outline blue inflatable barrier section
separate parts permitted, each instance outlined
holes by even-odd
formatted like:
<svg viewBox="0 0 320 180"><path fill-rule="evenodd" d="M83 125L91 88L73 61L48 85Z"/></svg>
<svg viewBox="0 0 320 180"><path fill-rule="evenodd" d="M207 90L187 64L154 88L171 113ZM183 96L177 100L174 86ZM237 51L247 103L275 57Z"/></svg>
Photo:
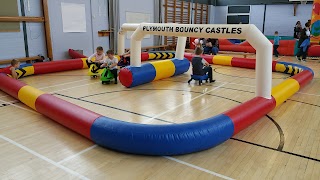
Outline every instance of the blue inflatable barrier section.
<svg viewBox="0 0 320 180"><path fill-rule="evenodd" d="M190 63L188 59L184 58L183 60L173 59L167 60L148 63L142 64L141 67L134 67L128 66L124 68L121 69L119 75L119 79L122 85L129 88L148 83L152 81L182 74L188 71L190 67Z"/></svg>
<svg viewBox="0 0 320 180"><path fill-rule="evenodd" d="M96 143L101 146L123 152L147 155L177 155L200 151L213 147L231 138L234 132L234 126L232 121L227 115L220 115L200 121L181 124L155 125L145 124L139 124L121 121L105 117L101 117L95 120L91 128L91 139Z"/></svg>
<svg viewBox="0 0 320 180"><path fill-rule="evenodd" d="M132 66L126 67L131 71L132 77L132 87L147 83L153 81L153 80L156 76L156 71L153 65L148 63L144 64L142 64L141 67L130 67Z"/></svg>
<svg viewBox="0 0 320 180"><path fill-rule="evenodd" d="M173 59L172 62L174 63L175 67L175 71L174 76L182 74L188 71L190 66L190 62L185 58L184 60Z"/></svg>

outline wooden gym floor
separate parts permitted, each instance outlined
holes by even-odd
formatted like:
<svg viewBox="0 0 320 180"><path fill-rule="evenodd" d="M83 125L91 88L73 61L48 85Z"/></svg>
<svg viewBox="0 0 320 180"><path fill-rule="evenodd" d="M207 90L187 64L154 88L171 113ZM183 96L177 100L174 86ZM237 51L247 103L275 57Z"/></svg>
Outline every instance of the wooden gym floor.
<svg viewBox="0 0 320 180"><path fill-rule="evenodd" d="M155 157L124 154L100 147L83 137L32 110L4 93L0 91L0 179L291 179L320 179L320 63L311 60L305 63L295 61L293 57L281 57L280 60L300 63L312 68L315 73L315 79L307 86L269 114L221 145L205 151L188 155L169 157ZM218 82L199 86L193 81L190 85L186 84L191 72L179 76L158 81L130 89L125 88L120 84L101 85L100 81L96 79L90 79L86 74L88 70L81 70L27 77L20 80L23 82L68 101L106 116L126 121L153 124L181 123L200 120L223 112L237 105L254 97L255 81L255 70L244 69L214 65L214 77ZM273 72L273 86L281 82L290 76Z"/></svg>

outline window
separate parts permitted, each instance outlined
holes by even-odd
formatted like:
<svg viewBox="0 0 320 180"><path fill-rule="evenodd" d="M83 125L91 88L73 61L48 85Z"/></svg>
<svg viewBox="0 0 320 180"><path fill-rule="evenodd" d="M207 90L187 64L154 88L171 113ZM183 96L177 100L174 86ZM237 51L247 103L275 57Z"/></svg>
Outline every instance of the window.
<svg viewBox="0 0 320 180"><path fill-rule="evenodd" d="M12 16L16 17L19 16L18 9L17 1L15 0L1 0L0 5L0 16L4 16L2 17L8 16ZM0 32L19 32L20 30L20 22L0 22Z"/></svg>
<svg viewBox="0 0 320 180"><path fill-rule="evenodd" d="M250 6L228 6L228 13L250 13Z"/></svg>
<svg viewBox="0 0 320 180"><path fill-rule="evenodd" d="M227 23L228 24L249 24L250 22L250 6L228 6Z"/></svg>

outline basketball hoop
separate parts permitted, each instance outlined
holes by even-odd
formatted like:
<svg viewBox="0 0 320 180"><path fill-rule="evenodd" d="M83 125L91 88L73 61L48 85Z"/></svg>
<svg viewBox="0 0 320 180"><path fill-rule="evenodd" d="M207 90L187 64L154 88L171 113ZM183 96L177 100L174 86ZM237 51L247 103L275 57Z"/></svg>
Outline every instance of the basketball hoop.
<svg viewBox="0 0 320 180"><path fill-rule="evenodd" d="M304 5L308 4L307 3L307 0L301 0L301 4Z"/></svg>
<svg viewBox="0 0 320 180"><path fill-rule="evenodd" d="M290 0L288 1L295 4L299 4L299 1L301 5L306 5L308 1L314 1L312 0Z"/></svg>

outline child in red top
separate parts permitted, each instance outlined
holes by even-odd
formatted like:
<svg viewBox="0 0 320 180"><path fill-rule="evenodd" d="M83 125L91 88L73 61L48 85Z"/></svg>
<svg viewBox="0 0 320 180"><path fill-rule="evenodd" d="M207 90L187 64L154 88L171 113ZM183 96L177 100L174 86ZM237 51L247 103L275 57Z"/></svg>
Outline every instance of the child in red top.
<svg viewBox="0 0 320 180"><path fill-rule="evenodd" d="M2 72L12 76L14 79L18 79L18 76L15 70L17 68L19 68L20 64L20 62L18 60L14 59L11 61L11 66L5 68L0 71Z"/></svg>

